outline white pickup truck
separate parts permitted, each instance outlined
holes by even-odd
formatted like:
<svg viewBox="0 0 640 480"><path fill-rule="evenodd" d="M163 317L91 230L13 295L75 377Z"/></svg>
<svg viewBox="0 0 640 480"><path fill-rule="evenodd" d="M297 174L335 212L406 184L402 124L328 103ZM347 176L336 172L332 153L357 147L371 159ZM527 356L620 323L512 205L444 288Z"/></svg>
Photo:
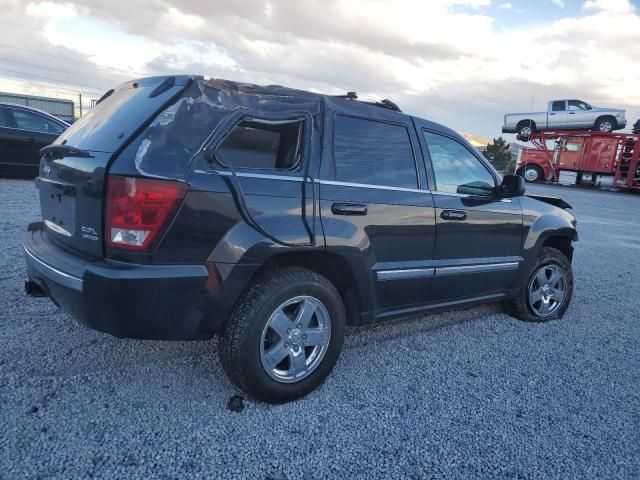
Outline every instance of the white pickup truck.
<svg viewBox="0 0 640 480"><path fill-rule="evenodd" d="M627 123L624 110L611 108L595 107L581 100L569 99L553 100L548 103L548 110L544 112L516 113L509 113L504 116L503 133L514 133L526 140L537 131L554 130L578 130L593 129L604 133L624 128Z"/></svg>

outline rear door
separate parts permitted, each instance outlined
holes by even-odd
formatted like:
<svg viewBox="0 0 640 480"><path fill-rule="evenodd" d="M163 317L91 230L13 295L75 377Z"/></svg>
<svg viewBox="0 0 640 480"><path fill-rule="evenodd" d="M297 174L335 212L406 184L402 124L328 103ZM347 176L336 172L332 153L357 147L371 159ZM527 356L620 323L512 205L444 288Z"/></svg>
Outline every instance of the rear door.
<svg viewBox="0 0 640 480"><path fill-rule="evenodd" d="M521 260L522 224L522 211L518 199L500 199L495 196L493 190L498 180L480 157L461 141L452 135L422 128L422 137L432 173L431 177L436 220L436 240L434 253L435 275L434 293L440 299L457 299L490 295L500 296L502 291L513 287Z"/></svg>
<svg viewBox="0 0 640 480"><path fill-rule="evenodd" d="M367 292L360 292L366 305L370 305L380 316L397 309L425 303L430 300L434 269L431 263L434 245L435 222L433 201L430 193L426 188L424 171L416 161L419 145L410 118L394 112L381 111L377 118L338 113L329 119L327 128L334 133L324 147L323 166L329 165L320 182L321 216L328 250L338 253L350 262L355 272L368 272L364 281L373 287L365 290L375 292L375 298L367 298Z"/></svg>
<svg viewBox="0 0 640 480"><path fill-rule="evenodd" d="M567 102L564 100L557 101L553 101L551 106L551 110L548 114L548 128L566 128L568 120L567 109Z"/></svg>

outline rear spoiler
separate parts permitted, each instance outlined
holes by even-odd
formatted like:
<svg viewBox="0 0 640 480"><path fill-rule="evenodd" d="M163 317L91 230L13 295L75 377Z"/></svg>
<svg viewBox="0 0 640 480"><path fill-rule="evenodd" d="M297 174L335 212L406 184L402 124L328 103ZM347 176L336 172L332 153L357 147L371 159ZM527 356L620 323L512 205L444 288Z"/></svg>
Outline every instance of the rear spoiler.
<svg viewBox="0 0 640 480"><path fill-rule="evenodd" d="M74 157L93 158L91 154L85 150L74 147L61 144L54 144L43 147L40 151L40 156L48 156L52 158Z"/></svg>
<svg viewBox="0 0 640 480"><path fill-rule="evenodd" d="M563 209L570 209L573 207L562 199L557 197L542 196L534 195L525 195L528 197Z"/></svg>

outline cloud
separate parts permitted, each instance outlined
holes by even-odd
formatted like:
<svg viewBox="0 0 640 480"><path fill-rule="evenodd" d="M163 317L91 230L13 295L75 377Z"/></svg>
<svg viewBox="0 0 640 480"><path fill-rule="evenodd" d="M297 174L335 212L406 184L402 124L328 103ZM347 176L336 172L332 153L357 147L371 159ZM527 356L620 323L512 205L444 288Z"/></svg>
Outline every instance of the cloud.
<svg viewBox="0 0 640 480"><path fill-rule="evenodd" d="M194 73L260 83L277 83L329 93L357 90L361 98L392 98L406 111L464 130L488 136L498 135L504 112L528 110L534 97L534 108L543 108L550 97L574 96L598 104L626 107L632 115L640 115L640 61L640 18L631 3L623 0L595 0L585 2L580 15L516 28L499 23L487 13L490 0L394 0L279 0L220 0L212 3L195 0L138 0L132 9L131 0L85 0L80 3L34 2L24 7L19 0L3 0L9 7L3 17L18 23L33 25L40 33L21 32L12 44L116 67L129 72L54 61L55 59L1 48L3 57L49 66L106 78L83 78L50 70L47 74L71 83L76 82L102 87L139 74Z"/></svg>
<svg viewBox="0 0 640 480"><path fill-rule="evenodd" d="M560 8L564 9L565 8L565 4L564 0L550 0L551 2L552 3Z"/></svg>
<svg viewBox="0 0 640 480"><path fill-rule="evenodd" d="M635 11L635 7L627 0L589 0L584 2L583 7L584 11L597 11L621 14L630 14Z"/></svg>
<svg viewBox="0 0 640 480"><path fill-rule="evenodd" d="M510 2L506 2L499 5L499 8L504 9L510 9L512 8L512 4Z"/></svg>

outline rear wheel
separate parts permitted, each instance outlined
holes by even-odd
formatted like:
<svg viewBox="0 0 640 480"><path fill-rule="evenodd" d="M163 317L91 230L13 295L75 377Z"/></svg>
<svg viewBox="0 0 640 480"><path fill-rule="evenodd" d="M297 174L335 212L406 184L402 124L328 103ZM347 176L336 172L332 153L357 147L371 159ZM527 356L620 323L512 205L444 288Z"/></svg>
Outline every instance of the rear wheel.
<svg viewBox="0 0 640 480"><path fill-rule="evenodd" d="M517 138L524 141L528 141L532 135L536 134L536 124L531 120L526 120L518 123L516 130Z"/></svg>
<svg viewBox="0 0 640 480"><path fill-rule="evenodd" d="M521 320L533 322L542 322L562 318L571 301L573 290L573 278L571 265L567 257L559 250L549 247L543 247L534 266L531 270L526 284L522 286L521 291L515 298L505 302L505 310L511 315Z"/></svg>
<svg viewBox="0 0 640 480"><path fill-rule="evenodd" d="M324 277L312 271L296 267L273 270L258 279L241 298L230 317L220 340L219 353L223 368L234 383L252 397L271 403L281 403L297 399L312 391L323 382L337 361L344 340L345 312L341 297L333 285Z"/></svg>

